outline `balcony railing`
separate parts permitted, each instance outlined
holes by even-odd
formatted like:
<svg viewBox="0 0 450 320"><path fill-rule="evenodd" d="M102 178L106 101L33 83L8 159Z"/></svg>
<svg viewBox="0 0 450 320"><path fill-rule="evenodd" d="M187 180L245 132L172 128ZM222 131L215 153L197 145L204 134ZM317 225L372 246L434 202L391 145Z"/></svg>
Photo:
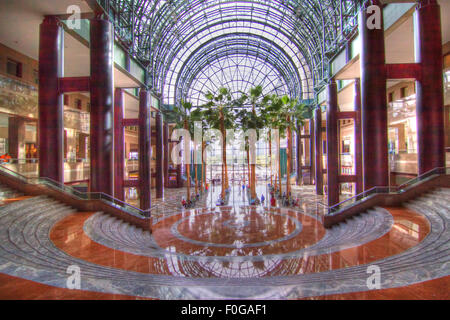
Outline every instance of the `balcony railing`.
<svg viewBox="0 0 450 320"><path fill-rule="evenodd" d="M434 176L446 174L450 174L450 168L436 168L416 177L399 186L374 187L359 194L349 198L335 205L330 207L326 205L326 209L329 215L336 215L344 210L361 203L369 198L379 194L399 194L403 193L407 191L419 183Z"/></svg>

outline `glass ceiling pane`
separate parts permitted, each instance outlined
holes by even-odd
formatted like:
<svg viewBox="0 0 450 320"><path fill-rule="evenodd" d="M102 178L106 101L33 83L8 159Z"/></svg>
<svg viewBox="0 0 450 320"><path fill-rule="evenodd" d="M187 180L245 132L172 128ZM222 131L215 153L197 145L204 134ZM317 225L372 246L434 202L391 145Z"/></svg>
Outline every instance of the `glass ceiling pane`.
<svg viewBox="0 0 450 320"><path fill-rule="evenodd" d="M203 73L213 70L224 75L232 69L224 69L224 65L230 63L238 68L241 79L231 82L232 85L242 84L251 79L252 85L258 85L253 81L262 81L258 77L254 77L255 67L251 68L245 63L237 66L232 57L247 55L251 61L263 61L276 77L271 83L280 83L287 94L303 99L309 99L313 97L314 86L328 75L328 60L339 47L354 31L356 24L355 14L366 0L255 0L240 1L218 0L97 0L105 6L112 9L117 32L126 41L130 41L133 55L146 65L150 73L151 86L163 95L164 103L176 104L182 97L187 98L202 87L218 85L216 77L216 83L201 81Z"/></svg>

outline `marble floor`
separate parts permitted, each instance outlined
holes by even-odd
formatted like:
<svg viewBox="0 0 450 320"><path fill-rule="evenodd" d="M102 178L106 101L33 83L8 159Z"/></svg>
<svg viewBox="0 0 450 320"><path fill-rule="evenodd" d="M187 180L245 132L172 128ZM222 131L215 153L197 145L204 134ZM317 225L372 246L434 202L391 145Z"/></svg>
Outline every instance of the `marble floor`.
<svg viewBox="0 0 450 320"><path fill-rule="evenodd" d="M158 200L165 209L154 220L151 234L100 212L78 212L46 197L18 197L5 202L0 208L0 299L314 299L449 299L450 269L450 233L447 228L450 218L450 189L438 189L402 207L376 208L330 229L325 229L321 223L323 197L315 196L312 186L294 187L293 194L302 200L299 208L272 208L265 206L249 206L246 193L237 186L231 193L228 206L215 207L214 203L220 189L216 187L202 198L196 209L188 210L180 209L179 202L185 190L166 190L166 199ZM80 269L80 289L68 290L68 269L71 265ZM376 289L371 285L373 269L379 270ZM268 192L265 186L258 186L258 193Z"/></svg>

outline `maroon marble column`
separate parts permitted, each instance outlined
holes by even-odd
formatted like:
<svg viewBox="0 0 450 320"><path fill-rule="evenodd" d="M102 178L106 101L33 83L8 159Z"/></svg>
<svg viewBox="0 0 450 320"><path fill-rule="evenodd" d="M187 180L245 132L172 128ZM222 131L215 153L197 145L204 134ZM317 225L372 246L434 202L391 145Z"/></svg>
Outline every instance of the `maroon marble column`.
<svg viewBox="0 0 450 320"><path fill-rule="evenodd" d="M314 141L315 147L315 177L316 193L319 195L323 195L323 171L322 148L322 112L320 106L314 111L315 133L315 137Z"/></svg>
<svg viewBox="0 0 450 320"><path fill-rule="evenodd" d="M97 18L90 21L90 51L91 79L90 83L91 103L90 118L91 116L91 149L90 188L92 192L102 192L111 195L113 194L113 146L114 142L113 137L113 103L114 99L113 76L113 46L114 34L112 24L108 21Z"/></svg>
<svg viewBox="0 0 450 320"><path fill-rule="evenodd" d="M169 186L169 135L169 126L165 121L163 130L164 132L163 136L163 140L164 156L163 155L164 161L164 188L168 188Z"/></svg>
<svg viewBox="0 0 450 320"><path fill-rule="evenodd" d="M149 94L145 89L141 89L140 92L139 117L139 178L140 200L140 205L142 210L147 210L151 208L151 114L149 104Z"/></svg>
<svg viewBox="0 0 450 320"><path fill-rule="evenodd" d="M386 75L385 60L385 50L383 20L381 23L381 29L369 29L367 26L367 18L371 16L367 12L364 8L360 11L359 22L359 33L361 40L361 52L360 56L361 72L361 112L363 155L364 181L364 189L366 190L376 186L389 186L388 148L387 123ZM379 5L382 9L382 5L379 0L371 0L372 4Z"/></svg>
<svg viewBox="0 0 450 320"><path fill-rule="evenodd" d="M54 17L46 17L40 27L39 60L39 96L38 100L39 110L39 120L38 124L39 140L39 177L47 177L62 183L64 182L64 160L63 156L64 130L64 120L63 95L59 91L59 78L63 76L64 36L63 28L58 20Z"/></svg>
<svg viewBox="0 0 450 320"><path fill-rule="evenodd" d="M120 200L124 201L124 166L125 162L124 129L123 123L124 113L124 90L121 88L116 88L114 98L115 103L114 104L114 166L115 170L114 181L114 197Z"/></svg>
<svg viewBox="0 0 450 320"><path fill-rule="evenodd" d="M296 147L297 149L296 160L297 177L296 181L297 185L301 185L303 180L302 175L303 175L302 170L302 163L301 159L302 155L301 148L302 146L301 141L301 137L302 133L301 132L302 127L299 123L297 126L296 135Z"/></svg>
<svg viewBox="0 0 450 320"><path fill-rule="evenodd" d="M163 128L163 122L162 118L161 113L158 112L155 117L156 131L156 198L164 198L164 161L163 163L164 157L164 144L163 137L164 139Z"/></svg>
<svg viewBox="0 0 450 320"><path fill-rule="evenodd" d="M361 102L360 83L360 79L355 79L354 88L355 95L354 98L354 109L355 113L354 126L354 154L355 162L356 190L356 194L362 193L364 189L363 182L363 162L362 147L361 124Z"/></svg>
<svg viewBox="0 0 450 320"><path fill-rule="evenodd" d="M328 93L326 126L327 132L327 179L328 201L328 206L332 206L339 203L339 196L340 192L339 183L339 151L338 144L339 146L338 129L338 119L337 115L338 111L338 107L337 86L335 81L333 81L327 86Z"/></svg>
<svg viewBox="0 0 450 320"><path fill-rule="evenodd" d="M440 8L436 0L420 0L417 7L415 16L416 62L420 64L422 68L422 76L416 83L416 94L417 102L416 106L417 126L418 150L418 164L419 174L423 174L435 168L441 167L445 167L444 121L443 84L443 70L441 25Z"/></svg>
<svg viewBox="0 0 450 320"><path fill-rule="evenodd" d="M25 135L26 131L25 124L25 119L17 116L12 116L8 118L8 152L12 159L20 159L20 148L25 149ZM24 149L23 155L25 156L25 151Z"/></svg>
<svg viewBox="0 0 450 320"><path fill-rule="evenodd" d="M314 164L315 152L314 142L315 132L315 126L314 119L310 119L309 122L309 136L310 134L309 145L310 153L309 157L310 171L310 175L309 184L312 184L313 178L315 174L315 162Z"/></svg>

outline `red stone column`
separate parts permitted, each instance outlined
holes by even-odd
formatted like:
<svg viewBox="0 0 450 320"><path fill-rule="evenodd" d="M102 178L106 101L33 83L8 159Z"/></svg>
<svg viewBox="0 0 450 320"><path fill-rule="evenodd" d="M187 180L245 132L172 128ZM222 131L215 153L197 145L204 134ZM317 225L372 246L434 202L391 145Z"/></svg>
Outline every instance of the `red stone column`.
<svg viewBox="0 0 450 320"><path fill-rule="evenodd" d="M323 171L322 148L322 112L320 106L315 110L314 116L315 128L315 137L314 141L315 147L315 177L316 193L319 195L323 195Z"/></svg>
<svg viewBox="0 0 450 320"><path fill-rule="evenodd" d="M163 137L164 159L164 187L167 188L169 187L169 137L169 126L165 121L164 123L164 127L163 131L164 131Z"/></svg>
<svg viewBox="0 0 450 320"><path fill-rule="evenodd" d="M339 151L338 144L339 146L338 129L338 119L337 115L338 111L338 107L337 86L335 81L332 81L328 86L327 117L326 121L327 135L327 179L328 201L328 206L332 206L339 203L339 196L340 192L339 183Z"/></svg>
<svg viewBox="0 0 450 320"><path fill-rule="evenodd" d="M147 210L151 208L151 114L149 104L149 95L146 89L141 89L140 92L139 117L139 178L140 200L140 205L142 210Z"/></svg>
<svg viewBox="0 0 450 320"><path fill-rule="evenodd" d="M25 124L25 119L17 116L12 116L8 118L8 152L12 159L20 159L20 151L21 145L24 149L25 142L25 135L26 131ZM25 157L25 149L24 151L24 159Z"/></svg>
<svg viewBox="0 0 450 320"><path fill-rule="evenodd" d="M114 99L113 76L113 46L114 34L112 24L108 21L97 18L90 21L90 50L91 72L90 84L91 102L91 108L90 112L91 120L91 149L90 188L92 192L102 192L111 195L113 194L113 146L114 142L113 137L113 103Z"/></svg>
<svg viewBox="0 0 450 320"><path fill-rule="evenodd" d="M422 76L416 83L416 93L417 103L416 108L418 144L418 164L419 174L423 174L435 168L441 167L445 167L444 121L443 92L443 70L441 25L440 8L436 0L420 0L416 10L415 21L416 53L416 62L422 65Z"/></svg>
<svg viewBox="0 0 450 320"><path fill-rule="evenodd" d="M360 12L359 33L361 40L361 52L360 56L361 68L361 113L363 152L364 182L364 189L366 190L376 186L389 186L388 148L387 123L386 75L385 60L385 50L383 20L381 23L381 29L374 29L372 30L367 27L367 18L371 16L367 14L367 10L363 8ZM372 3L382 7L382 5L379 0L371 0ZM383 19L382 13L380 18Z"/></svg>
<svg viewBox="0 0 450 320"><path fill-rule="evenodd" d="M59 21L54 17L46 17L40 27L39 60L39 120L38 124L39 140L39 177L47 177L62 183L64 182L64 165L63 150L64 120L63 95L59 91L59 78L63 77L64 35L63 29Z"/></svg>
<svg viewBox="0 0 450 320"><path fill-rule="evenodd" d="M362 147L361 124L361 102L360 83L360 79L355 79L354 90L355 94L354 101L354 109L356 116L354 120L354 143L355 173L357 181L355 182L356 188L356 194L362 193L364 189L363 182L363 162Z"/></svg>
<svg viewBox="0 0 450 320"><path fill-rule="evenodd" d="M164 139L163 128L163 122L162 118L161 113L157 112L155 120L156 128L156 198L164 198L164 161L163 163L164 157L164 144L163 137Z"/></svg>
<svg viewBox="0 0 450 320"><path fill-rule="evenodd" d="M310 137L309 142L310 153L309 157L310 171L310 175L309 184L312 184L313 178L315 174L315 166L314 162L315 154L314 142L315 132L315 126L314 119L310 119L309 122L309 133Z"/></svg>
<svg viewBox="0 0 450 320"><path fill-rule="evenodd" d="M297 180L296 178L297 185L301 185L303 180L302 175L302 163L301 159L302 155L301 148L302 146L301 141L301 137L302 133L301 132L302 127L299 123L297 126L296 135L296 144L297 152L296 156Z"/></svg>
<svg viewBox="0 0 450 320"><path fill-rule="evenodd" d="M120 88L116 88L114 98L115 103L114 104L114 165L115 169L114 182L114 197L120 200L124 201L124 166L125 162L124 129L123 123L124 113L124 90Z"/></svg>

